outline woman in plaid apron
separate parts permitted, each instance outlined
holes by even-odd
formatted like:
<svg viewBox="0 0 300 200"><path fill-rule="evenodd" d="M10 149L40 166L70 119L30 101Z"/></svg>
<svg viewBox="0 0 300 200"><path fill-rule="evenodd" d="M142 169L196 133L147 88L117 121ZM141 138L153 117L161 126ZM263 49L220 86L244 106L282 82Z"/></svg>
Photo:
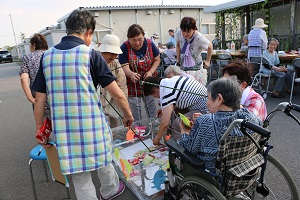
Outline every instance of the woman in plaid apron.
<svg viewBox="0 0 300 200"><path fill-rule="evenodd" d="M83 10L74 10L69 16L66 22L67 34L59 44L46 51L43 57L41 65L32 88L36 91L36 98L34 111L37 131L41 128L44 105L47 93L51 111L52 128L61 168L62 174L71 174L76 194L77 199L98 199L96 195L96 189L92 181L90 172L97 170L101 185L100 191L101 195L101 199L111 199L119 195L123 192L125 187L122 181L120 181L111 163L112 159L112 134L103 111L99 96L95 90L99 84L110 92L119 107L124 112L123 122L125 126L132 126L133 118L127 100L123 92L117 85L114 77L105 61L98 52L88 47L91 43L96 22L93 16L89 11ZM49 146L47 139L37 141L46 148Z"/></svg>

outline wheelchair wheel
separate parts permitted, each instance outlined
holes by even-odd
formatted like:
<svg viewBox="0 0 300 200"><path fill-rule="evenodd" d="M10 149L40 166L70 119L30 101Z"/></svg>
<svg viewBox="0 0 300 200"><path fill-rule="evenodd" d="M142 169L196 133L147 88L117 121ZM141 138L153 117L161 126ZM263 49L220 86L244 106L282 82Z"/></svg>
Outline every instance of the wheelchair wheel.
<svg viewBox="0 0 300 200"><path fill-rule="evenodd" d="M178 187L178 191L177 198L179 200L197 199L202 200L225 200L226 198L222 195L220 191L211 184L205 180L198 177L192 176L188 177L185 177L180 183Z"/></svg>
<svg viewBox="0 0 300 200"><path fill-rule="evenodd" d="M292 178L284 166L281 165L279 161L272 156L268 154L267 164L265 172L264 179L265 184L262 187L259 183L256 187L251 187L251 189L247 190L247 193L250 194L252 200L253 199L258 200L262 199L267 200L267 199L274 200L278 199L283 200L287 199L292 200L299 200L299 197L296 186Z"/></svg>

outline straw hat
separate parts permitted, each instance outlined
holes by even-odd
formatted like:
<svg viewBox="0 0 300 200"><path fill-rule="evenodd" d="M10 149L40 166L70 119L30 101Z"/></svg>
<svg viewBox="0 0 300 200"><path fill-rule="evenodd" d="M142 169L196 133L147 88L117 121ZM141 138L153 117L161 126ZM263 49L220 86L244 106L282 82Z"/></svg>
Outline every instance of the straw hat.
<svg viewBox="0 0 300 200"><path fill-rule="evenodd" d="M251 27L254 28L265 28L269 26L265 24L264 25L264 20L261 18L259 18L255 20L255 25Z"/></svg>
<svg viewBox="0 0 300 200"><path fill-rule="evenodd" d="M108 34L107 34L103 37L102 42L102 44L100 46L97 50L104 53L105 52L107 52L117 54L121 54L123 53L121 49L120 48L120 41L118 37L114 35Z"/></svg>

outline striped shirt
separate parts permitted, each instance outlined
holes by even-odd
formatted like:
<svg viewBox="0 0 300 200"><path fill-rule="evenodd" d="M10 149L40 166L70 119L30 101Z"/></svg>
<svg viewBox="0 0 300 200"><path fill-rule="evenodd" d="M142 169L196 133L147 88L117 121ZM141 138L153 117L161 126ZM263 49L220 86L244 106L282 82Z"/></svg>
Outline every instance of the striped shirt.
<svg viewBox="0 0 300 200"><path fill-rule="evenodd" d="M202 84L195 80L180 76L175 76L171 78L162 79L160 83L160 101L162 108L164 108L171 104L181 109L189 108L189 110L207 110L206 101L207 103L207 90Z"/></svg>

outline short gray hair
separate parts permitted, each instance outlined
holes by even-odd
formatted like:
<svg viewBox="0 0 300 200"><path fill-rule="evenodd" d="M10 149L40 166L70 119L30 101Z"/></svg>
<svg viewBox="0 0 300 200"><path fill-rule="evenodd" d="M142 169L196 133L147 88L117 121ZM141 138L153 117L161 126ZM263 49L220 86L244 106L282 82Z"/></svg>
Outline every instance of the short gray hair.
<svg viewBox="0 0 300 200"><path fill-rule="evenodd" d="M224 101L223 104L233 109L233 110L237 110L240 108L241 92L239 85L239 84L236 77L226 78L223 77L214 81L210 82L208 86L207 87L207 92L210 93L212 100L215 100L219 94L223 95L222 96Z"/></svg>
<svg viewBox="0 0 300 200"><path fill-rule="evenodd" d="M67 35L73 34L73 33L81 35L82 34L83 34L90 29L92 30L92 34L94 32L96 24L96 21L93 15L90 11L86 10L82 10L76 9L72 11L72 12L69 16L66 21L66 29Z"/></svg>
<svg viewBox="0 0 300 200"><path fill-rule="evenodd" d="M248 40L248 34L246 34L243 36L243 40L244 39Z"/></svg>
<svg viewBox="0 0 300 200"><path fill-rule="evenodd" d="M165 76L169 75L170 73L174 73L175 77L176 75L179 76L181 75L180 68L179 67L174 65L171 65L169 66L165 69L165 73L164 71Z"/></svg>

